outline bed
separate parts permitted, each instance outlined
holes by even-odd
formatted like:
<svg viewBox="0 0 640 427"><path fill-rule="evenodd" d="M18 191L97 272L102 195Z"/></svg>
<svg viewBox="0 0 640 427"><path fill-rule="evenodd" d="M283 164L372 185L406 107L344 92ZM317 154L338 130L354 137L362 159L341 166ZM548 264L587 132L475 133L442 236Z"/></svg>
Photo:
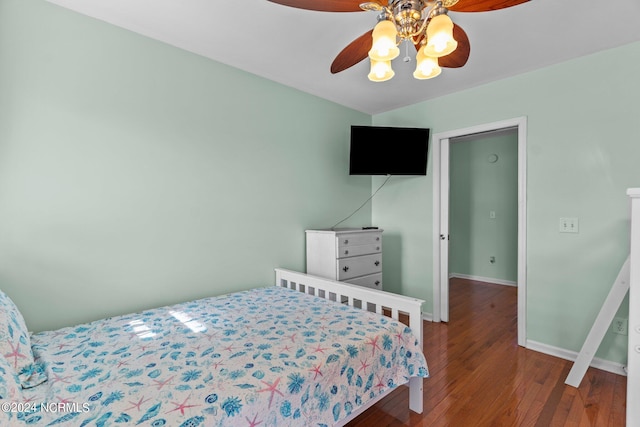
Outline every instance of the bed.
<svg viewBox="0 0 640 427"><path fill-rule="evenodd" d="M422 348L421 300L346 284L282 269L276 269L276 285L110 318L72 327L30 335L18 310L5 294L0 296L3 311L0 367L1 425L76 426L124 426L128 425L185 427L246 426L317 426L344 425L400 385L407 384L410 390L410 409L422 413L422 382L429 374ZM397 320L402 313L408 317L409 327Z"/></svg>

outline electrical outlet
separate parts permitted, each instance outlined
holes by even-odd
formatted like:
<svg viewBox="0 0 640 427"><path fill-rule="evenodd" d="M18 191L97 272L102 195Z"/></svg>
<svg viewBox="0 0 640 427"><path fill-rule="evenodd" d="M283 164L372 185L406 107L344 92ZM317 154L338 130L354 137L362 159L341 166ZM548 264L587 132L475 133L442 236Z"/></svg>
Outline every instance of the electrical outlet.
<svg viewBox="0 0 640 427"><path fill-rule="evenodd" d="M615 333L623 335L627 335L628 331L628 320L624 318L619 317L615 317L612 323L612 331Z"/></svg>
<svg viewBox="0 0 640 427"><path fill-rule="evenodd" d="M579 233L579 223L578 218L568 218L564 217L559 219L559 232L564 233Z"/></svg>

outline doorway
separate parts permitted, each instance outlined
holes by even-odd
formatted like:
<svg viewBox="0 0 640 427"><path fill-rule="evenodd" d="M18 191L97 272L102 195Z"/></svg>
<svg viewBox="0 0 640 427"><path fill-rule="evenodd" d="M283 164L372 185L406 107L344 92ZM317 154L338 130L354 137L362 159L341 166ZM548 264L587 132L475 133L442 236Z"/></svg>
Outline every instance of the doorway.
<svg viewBox="0 0 640 427"><path fill-rule="evenodd" d="M517 133L517 174L518 178L517 231L517 280L518 344L522 346L526 345L526 117L491 123L437 134L433 136L432 144L433 148L433 207L434 245L433 249L434 261L433 288L433 320L437 322L449 320L449 188L450 147L451 139L512 129Z"/></svg>

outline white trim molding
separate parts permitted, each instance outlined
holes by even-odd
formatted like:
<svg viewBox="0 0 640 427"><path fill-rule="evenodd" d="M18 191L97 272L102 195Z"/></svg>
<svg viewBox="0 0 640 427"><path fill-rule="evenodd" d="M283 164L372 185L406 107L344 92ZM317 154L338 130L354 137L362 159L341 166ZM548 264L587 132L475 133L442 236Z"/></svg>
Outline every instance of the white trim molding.
<svg viewBox="0 0 640 427"><path fill-rule="evenodd" d="M469 135L480 134L499 130L513 128L517 129L518 141L518 238L517 271L518 303L517 314L518 345L526 347L527 261L527 116L515 118L434 134L432 138L433 204L433 318L435 322L448 321L448 281L443 279L449 277L449 272L444 270L440 254L441 246L441 234L445 238L442 226L446 225L448 235L448 218L444 218L441 212L441 199L444 191L448 192L449 154L450 139Z"/></svg>
<svg viewBox="0 0 640 427"><path fill-rule="evenodd" d="M508 280L492 278L485 277L473 275L469 275L457 273L450 273L448 278L457 278L476 281L485 282L490 284L494 284L508 286L517 287L517 282Z"/></svg>
<svg viewBox="0 0 640 427"><path fill-rule="evenodd" d="M628 188L627 193L630 199L631 208L630 245L629 317L628 324L628 368L626 418L628 426L636 425L640 419L640 407L638 403L640 399L640 188Z"/></svg>

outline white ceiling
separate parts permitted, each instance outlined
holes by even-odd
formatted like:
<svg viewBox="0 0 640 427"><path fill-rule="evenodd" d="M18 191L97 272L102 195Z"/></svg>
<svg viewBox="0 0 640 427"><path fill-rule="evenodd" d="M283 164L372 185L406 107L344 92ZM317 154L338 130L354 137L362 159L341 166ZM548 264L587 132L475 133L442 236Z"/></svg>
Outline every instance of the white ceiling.
<svg viewBox="0 0 640 427"><path fill-rule="evenodd" d="M471 55L465 67L458 69L444 69L440 76L432 80L418 81L412 77L415 62L403 63L404 45L400 56L392 62L396 75L392 80L381 83L368 82L368 60L335 75L330 73L329 68L335 56L352 40L371 29L376 23L376 12L334 13L308 11L283 6L263 0L224 1L218 0L47 0L59 5L266 78L369 114L379 113L599 51L640 40L640 0L634 0L534 0L512 8L482 13L450 13L450 17L467 32L471 45Z"/></svg>

